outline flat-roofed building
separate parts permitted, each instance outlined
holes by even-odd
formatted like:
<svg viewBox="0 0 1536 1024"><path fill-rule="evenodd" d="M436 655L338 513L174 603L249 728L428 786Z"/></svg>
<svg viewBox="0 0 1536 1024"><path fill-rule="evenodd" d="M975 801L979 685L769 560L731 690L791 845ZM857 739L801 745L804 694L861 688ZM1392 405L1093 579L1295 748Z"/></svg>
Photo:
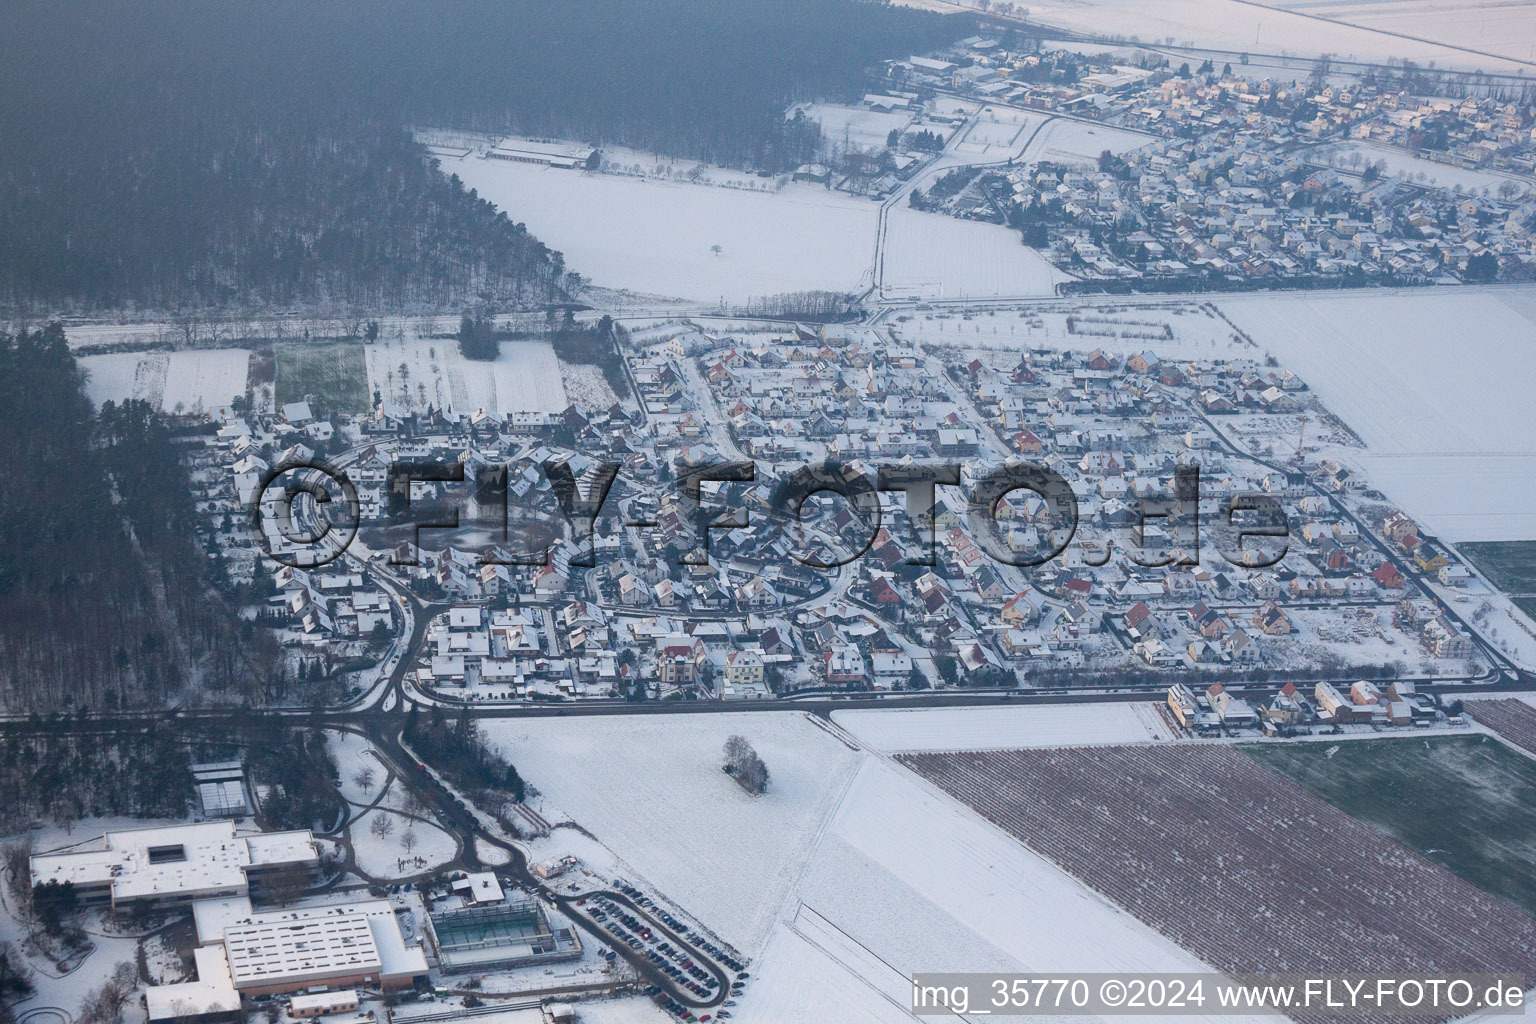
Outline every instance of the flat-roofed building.
<svg viewBox="0 0 1536 1024"><path fill-rule="evenodd" d="M376 986L384 990L407 988L429 972L421 947L406 945L392 906L386 899L336 905L303 907L257 914L226 927L223 939L236 989L248 995L289 993L318 986L330 988Z"/></svg>
<svg viewBox="0 0 1536 1024"><path fill-rule="evenodd" d="M577 143L553 142L542 142L508 137L486 153L490 158L565 168L584 167L594 153L594 148Z"/></svg>
<svg viewBox="0 0 1536 1024"><path fill-rule="evenodd" d="M315 870L319 862L313 836L309 829L238 836L232 820L109 832L104 835L101 848L35 856L30 861L33 886L54 882L71 884L81 902L121 907L131 904L164 904L247 895L253 881L288 869Z"/></svg>

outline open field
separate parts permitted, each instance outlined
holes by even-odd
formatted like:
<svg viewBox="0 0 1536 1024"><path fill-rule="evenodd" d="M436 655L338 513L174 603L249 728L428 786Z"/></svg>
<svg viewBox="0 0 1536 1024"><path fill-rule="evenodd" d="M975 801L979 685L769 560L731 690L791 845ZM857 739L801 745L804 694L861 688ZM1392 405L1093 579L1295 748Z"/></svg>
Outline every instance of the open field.
<svg viewBox="0 0 1536 1024"><path fill-rule="evenodd" d="M963 312L901 312L882 321L897 339L912 344L931 344L967 350L997 349L1011 354L1039 347L1086 353L1098 348L1122 358L1149 350L1164 360L1256 358L1263 353L1237 336L1230 325L1205 304L1184 299L1123 305L1103 302L1089 304L1043 303L1003 309L969 308Z"/></svg>
<svg viewBox="0 0 1536 1024"><path fill-rule="evenodd" d="M939 751L1119 744L1173 739L1153 704L1120 703L971 708L910 709L833 711L833 719L871 748L885 752L908 751Z"/></svg>
<svg viewBox="0 0 1536 1024"><path fill-rule="evenodd" d="M391 338L365 347L368 388L390 402L412 411L425 412L429 406L452 415L471 415L482 409L509 415L521 411L559 413L568 405L560 364L552 345L546 341L504 341L494 362L465 360L455 339Z"/></svg>
<svg viewBox="0 0 1536 1024"><path fill-rule="evenodd" d="M1099 156L1106 149L1118 155L1141 147L1154 141L1150 136L1108 125L1058 118L1046 124L1030 142L1025 155L1029 160L1096 168Z"/></svg>
<svg viewBox="0 0 1536 1024"><path fill-rule="evenodd" d="M1401 58L1453 69L1513 72L1535 57L1536 25L1525 2L1512 4L1508 13L1493 0L1375 3L1344 0L1336 11L1325 5L1315 9L1311 0L1265 6L1233 0L1168 0L1154 5L1134 0L1042 0L1027 5L1029 22L1115 40L1175 45L1241 53L1323 56L1380 63ZM979 0L902 0L909 5L944 11L980 7ZM1373 18L1359 13L1368 7L1382 12ZM1419 41L1443 38L1444 43Z"/></svg>
<svg viewBox="0 0 1536 1024"><path fill-rule="evenodd" d="M192 350L119 353L84 356L78 361L88 374L86 393L98 405L108 400L119 402L135 398L147 401L160 411L168 413L195 413L229 405L233 398L245 395L250 354L247 349L190 349Z"/></svg>
<svg viewBox="0 0 1536 1024"><path fill-rule="evenodd" d="M868 281L873 251L877 210L875 203L801 182L770 193L561 170L473 157L441 160L442 172L457 175L469 186L525 224L540 240L565 254L567 263L602 285L693 300L739 302L755 296L814 289L853 291Z"/></svg>
<svg viewBox="0 0 1536 1024"><path fill-rule="evenodd" d="M1422 970L1531 971L1536 967L1536 922L1262 765L1229 745L1185 744L1060 750L910 754L898 759L1218 969L1236 973L1337 969L1341 949L1349 951L1351 971L1390 973L1409 963ZM1376 742L1340 745L1376 748ZM1418 743L1401 741L1405 753Z"/></svg>
<svg viewBox="0 0 1536 1024"><path fill-rule="evenodd" d="M1458 551L1465 557L1495 586L1507 594L1514 595L1511 600L1530 617L1536 619L1536 578L1536 541L1507 541L1503 542L1470 542L1458 544Z"/></svg>
<svg viewBox="0 0 1536 1024"><path fill-rule="evenodd" d="M1451 541L1536 539L1536 405L1529 401L1527 382L1536 378L1536 297L1517 290L1461 288L1414 292L1386 291L1373 294L1318 293L1251 296L1217 300L1220 307L1282 365L1299 373L1327 408L1357 433L1369 450L1355 457L1367 480L1431 530Z"/></svg>
<svg viewBox="0 0 1536 1024"><path fill-rule="evenodd" d="M542 815L554 822L567 816L596 835L634 874L624 876L642 887L655 886L740 950L754 956L765 944L775 916L803 868L821 828L846 784L858 755L800 713L777 714L619 717L485 723L486 734L543 795ZM772 773L769 791L762 797L748 796L721 768L723 743L734 732L747 737Z"/></svg>
<svg viewBox="0 0 1536 1024"><path fill-rule="evenodd" d="M1056 282L1069 280L1069 276L1057 270L1035 250L1023 245L1019 232L1004 226L917 211L898 201L889 212L882 285L890 295L906 298L943 298L1011 296L1052 296Z"/></svg>
<svg viewBox="0 0 1536 1024"><path fill-rule="evenodd" d="M1485 736L1464 736L1419 742L1246 744L1237 749L1268 767L1299 781L1309 790L1353 816L1371 824L1460 877L1531 912L1536 912L1536 762Z"/></svg>
<svg viewBox="0 0 1536 1024"><path fill-rule="evenodd" d="M297 344L277 346L274 397L278 405L305 400L313 395L322 411L357 414L366 413L372 405L362 343L344 342L328 344Z"/></svg>
<svg viewBox="0 0 1536 1024"><path fill-rule="evenodd" d="M1536 58L1536 4L1529 0L1272 0L1271 6L1348 25L1399 33L1529 61Z"/></svg>

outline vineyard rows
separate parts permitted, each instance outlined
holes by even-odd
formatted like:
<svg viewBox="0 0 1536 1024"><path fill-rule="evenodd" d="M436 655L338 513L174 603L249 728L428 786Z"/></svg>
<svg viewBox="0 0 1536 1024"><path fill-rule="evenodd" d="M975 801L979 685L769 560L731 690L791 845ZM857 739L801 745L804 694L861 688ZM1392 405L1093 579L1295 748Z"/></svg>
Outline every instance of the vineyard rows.
<svg viewBox="0 0 1536 1024"><path fill-rule="evenodd" d="M902 762L1212 966L1230 973L1331 972L1396 974L1441 971L1536 974L1536 922L1225 745L1173 747L1110 747L901 755ZM1315 1020L1344 1021L1349 1017L1318 1015Z"/></svg>
<svg viewBox="0 0 1536 1024"><path fill-rule="evenodd" d="M1536 709L1518 699L1512 698L1470 701L1465 706L1466 710L1475 720L1491 729L1509 742L1531 753L1536 755Z"/></svg>

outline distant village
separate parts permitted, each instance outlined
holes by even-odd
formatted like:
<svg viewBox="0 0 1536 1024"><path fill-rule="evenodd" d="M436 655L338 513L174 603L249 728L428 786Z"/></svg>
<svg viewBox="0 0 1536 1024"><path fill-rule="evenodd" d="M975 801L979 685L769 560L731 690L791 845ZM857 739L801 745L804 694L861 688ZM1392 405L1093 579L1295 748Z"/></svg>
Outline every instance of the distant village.
<svg viewBox="0 0 1536 1024"><path fill-rule="evenodd" d="M835 166L802 167L802 176L875 197L894 195L961 134L973 113L982 122L1037 112L1146 134L1148 143L1126 151L1058 152L960 167L908 196L914 206L1013 226L1057 266L1079 278L1068 291L1165 291L1437 284L1531 279L1536 266L1536 113L1529 96L1437 95L1437 77L1407 65L1398 73L1334 81L1325 59L1295 82L1252 76L1242 64L1179 66L1142 54L1140 67L1064 51L1038 51L1030 41L1011 48L995 38L973 37L943 53L889 62L880 73L885 91L868 94L862 104L871 111L910 112L914 120L879 147L849 148Z"/></svg>

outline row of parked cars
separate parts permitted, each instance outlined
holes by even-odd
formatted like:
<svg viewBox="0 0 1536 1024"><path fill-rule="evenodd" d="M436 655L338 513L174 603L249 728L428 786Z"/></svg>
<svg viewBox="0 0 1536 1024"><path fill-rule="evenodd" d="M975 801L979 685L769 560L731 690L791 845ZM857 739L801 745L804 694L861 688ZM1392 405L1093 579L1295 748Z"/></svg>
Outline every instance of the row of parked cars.
<svg viewBox="0 0 1536 1024"><path fill-rule="evenodd" d="M682 921L676 918L648 898L642 890L629 885L621 879L614 879L614 885L616 889L632 899L637 905L652 911L664 923L685 936L697 946L715 958L717 962L734 972L742 972L745 965L733 957L714 943L706 936Z"/></svg>

